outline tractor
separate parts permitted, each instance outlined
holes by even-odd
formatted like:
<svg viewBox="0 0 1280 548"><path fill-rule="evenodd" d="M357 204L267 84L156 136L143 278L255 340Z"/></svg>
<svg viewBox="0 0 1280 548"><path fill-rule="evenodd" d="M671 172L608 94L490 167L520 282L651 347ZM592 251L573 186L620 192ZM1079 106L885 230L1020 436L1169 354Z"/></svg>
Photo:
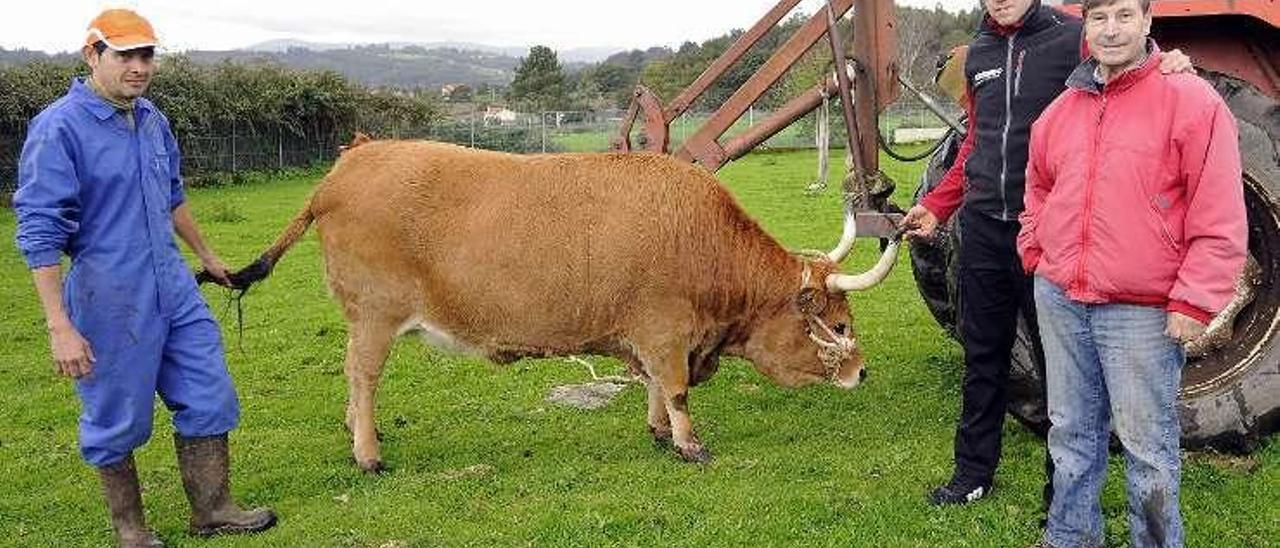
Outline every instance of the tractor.
<svg viewBox="0 0 1280 548"><path fill-rule="evenodd" d="M1200 75L1213 85L1234 113L1239 128L1243 186L1249 225L1249 261L1237 283L1235 299L1200 339L1189 343L1179 402L1184 447L1249 452L1280 425L1280 5L1276 0L1152 0L1153 36L1163 49L1180 49L1192 59ZM920 97L951 128L934 149L915 196L916 201L937 185L953 162L965 128L898 75L894 8L891 0L830 0L793 34L761 67L691 135L672 150L669 127L724 73L797 6L800 0L781 0L676 97L666 104L644 86L638 86L612 147L620 151L643 150L670 154L713 171L744 155L781 130L825 104L828 98L839 98L851 171L844 181L846 235L884 239L898 237L902 208L888 201L895 184L878 170L878 149L886 146L879 134L878 113L895 101L904 88ZM910 258L917 287L932 315L949 334L956 336L955 268L956 230L948 225L933 242L912 244ZM743 133L721 142L728 129L776 82L825 36L835 66L834 75L794 98ZM1025 425L1043 435L1048 425L1038 335L1022 322L1014 349L1007 411ZM840 22L852 10L852 38L845 43ZM1065 13L1080 15L1078 1L1061 4L1046 0ZM964 53L960 50L939 74L953 74ZM632 146L632 133L640 134L639 144Z"/></svg>

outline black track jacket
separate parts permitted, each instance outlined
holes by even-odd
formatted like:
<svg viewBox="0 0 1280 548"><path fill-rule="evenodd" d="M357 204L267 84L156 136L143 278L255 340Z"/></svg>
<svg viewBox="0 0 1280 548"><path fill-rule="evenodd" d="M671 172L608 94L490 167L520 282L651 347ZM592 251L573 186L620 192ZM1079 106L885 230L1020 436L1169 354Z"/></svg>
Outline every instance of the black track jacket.
<svg viewBox="0 0 1280 548"><path fill-rule="evenodd" d="M1080 63L1083 56L1082 24L1080 19L1043 5L1036 0L1018 26L1001 27L988 17L984 19L976 39L970 44L965 70L970 100L969 131L955 163L939 185L921 203L944 222L962 204L986 216L1006 221L1015 221L1023 208L1024 185L1031 125L1043 111L1065 88L1067 78Z"/></svg>

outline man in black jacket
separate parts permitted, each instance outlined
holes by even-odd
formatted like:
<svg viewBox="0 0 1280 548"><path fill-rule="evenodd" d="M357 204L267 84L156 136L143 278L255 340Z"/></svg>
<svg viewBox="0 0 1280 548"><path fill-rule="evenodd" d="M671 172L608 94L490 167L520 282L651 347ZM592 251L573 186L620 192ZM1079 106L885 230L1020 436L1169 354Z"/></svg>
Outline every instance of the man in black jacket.
<svg viewBox="0 0 1280 548"><path fill-rule="evenodd" d="M986 13L977 36L970 45L965 65L969 130L951 169L933 191L907 213L904 222L912 239L931 239L938 225L960 209L958 271L959 302L957 324L965 354L962 410L955 438L955 467L950 481L930 492L929 499L933 505L966 504L989 494L1001 452L1001 437L1011 356L1020 314L1032 331L1036 326L1030 279L1023 271L1016 247L1031 124L1064 89L1067 78L1086 55L1080 19L1041 4L1040 0L983 0ZM1174 50L1160 68L1164 73L1193 70L1188 57ZM1052 478L1052 461L1046 456L1047 478ZM1053 487L1046 480L1044 496L1048 501Z"/></svg>

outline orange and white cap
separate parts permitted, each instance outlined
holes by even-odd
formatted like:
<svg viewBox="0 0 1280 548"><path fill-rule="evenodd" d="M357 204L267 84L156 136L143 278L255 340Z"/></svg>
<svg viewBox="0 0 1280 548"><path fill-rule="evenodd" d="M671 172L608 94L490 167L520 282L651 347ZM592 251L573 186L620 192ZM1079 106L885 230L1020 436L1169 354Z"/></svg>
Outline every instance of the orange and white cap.
<svg viewBox="0 0 1280 548"><path fill-rule="evenodd" d="M153 27L146 19L132 10L124 9L108 9L101 13L91 21L88 27L88 34L85 44L90 45L100 41L113 50L118 51L125 51L147 47L156 47L158 44Z"/></svg>

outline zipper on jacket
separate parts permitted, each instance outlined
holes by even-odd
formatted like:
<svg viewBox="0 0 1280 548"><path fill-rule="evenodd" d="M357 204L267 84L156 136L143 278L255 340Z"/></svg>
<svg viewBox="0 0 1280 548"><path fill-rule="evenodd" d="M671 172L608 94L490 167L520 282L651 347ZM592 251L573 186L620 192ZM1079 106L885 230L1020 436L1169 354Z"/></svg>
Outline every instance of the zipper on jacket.
<svg viewBox="0 0 1280 548"><path fill-rule="evenodd" d="M1024 64L1024 60L1026 53L1025 49L1019 52L1015 73L1014 91L1013 93L1015 97L1020 96L1020 91L1021 77Z"/></svg>
<svg viewBox="0 0 1280 548"><path fill-rule="evenodd" d="M1001 156L1002 162L999 185L1002 208L1001 220L1009 221L1006 185L1007 181L1008 161L1007 155L1008 151L1008 138L1011 124L1012 82L1010 75L1013 69L1013 49L1018 32L1016 31L1008 37L1007 46L1005 72L1006 87L1005 94L1005 121L1002 133L1002 139Z"/></svg>
<svg viewBox="0 0 1280 548"><path fill-rule="evenodd" d="M1080 259L1077 268L1075 284L1077 291L1084 292L1086 285L1086 264L1088 255L1093 199L1093 191L1097 175L1099 160L1099 152L1102 135L1102 124L1107 104L1107 98L1104 91L1101 97L1101 106L1095 121L1095 128L1089 167L1089 175L1086 181L1085 200L1082 218Z"/></svg>

